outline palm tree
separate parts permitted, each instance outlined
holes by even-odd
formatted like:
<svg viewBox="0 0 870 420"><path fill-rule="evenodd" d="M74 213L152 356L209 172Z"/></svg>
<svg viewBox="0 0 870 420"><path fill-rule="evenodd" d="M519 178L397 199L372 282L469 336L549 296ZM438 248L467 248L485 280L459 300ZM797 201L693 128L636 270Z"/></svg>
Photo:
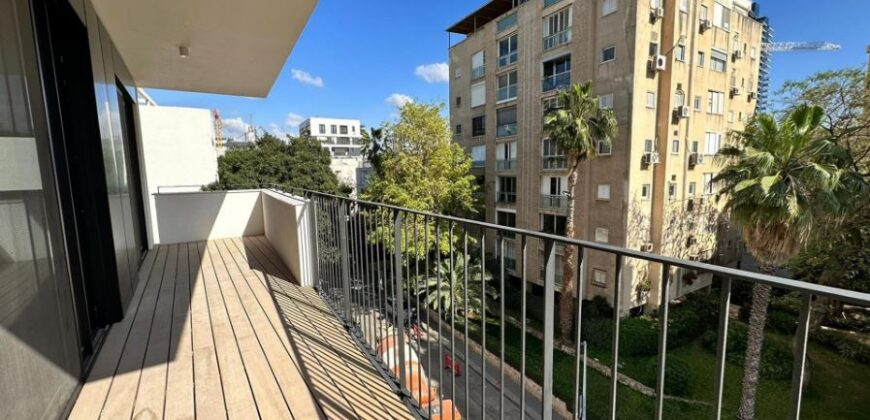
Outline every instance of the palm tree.
<svg viewBox="0 0 870 420"><path fill-rule="evenodd" d="M720 196L725 202L724 208L741 228L747 249L759 263L761 273L773 273L807 244L820 224L839 218L845 208L849 188L855 185L857 174L847 169L842 148L827 138L819 126L823 113L822 108L803 105L797 107L784 116L779 125L772 115L763 114L753 117L743 131L730 133L734 144L721 148L718 160L724 161L724 167L713 180L721 186ZM760 359L771 286L756 282L753 289L745 358L741 401L737 417L741 419L754 419L756 393L758 385Z"/></svg>
<svg viewBox="0 0 870 420"><path fill-rule="evenodd" d="M383 169L382 165L384 156L388 151L388 147L383 136L383 128L375 128L373 127L368 130L362 130L362 146L361 151L366 160L370 162L379 176L383 175Z"/></svg>
<svg viewBox="0 0 870 420"><path fill-rule="evenodd" d="M568 157L570 170L567 183L567 208L566 237L575 238L575 208L574 199L579 165L584 161L598 156L598 143L602 142L609 147L611 141L617 134L617 124L612 110L600 107L598 98L594 93L592 82L588 81L582 84L576 84L557 94L559 106L545 114L544 129L548 135ZM575 277L574 246L566 246L564 253L563 281L561 291L559 321L563 340L571 336L574 309Z"/></svg>
<svg viewBox="0 0 870 420"><path fill-rule="evenodd" d="M432 273L428 275L422 275L416 279L413 288L419 296L425 297L425 304L433 309L442 311L445 315L454 312L461 316L470 317L481 316L480 308L486 304L480 282L489 283L493 278L492 274L485 270L481 270L480 263L467 257L462 253L455 255L452 268L449 259L445 259L432 268ZM490 300L498 300L498 294L495 288L486 283L485 290L486 298ZM468 291L465 290L465 276L466 264L468 264ZM468 313L463 313L467 302Z"/></svg>

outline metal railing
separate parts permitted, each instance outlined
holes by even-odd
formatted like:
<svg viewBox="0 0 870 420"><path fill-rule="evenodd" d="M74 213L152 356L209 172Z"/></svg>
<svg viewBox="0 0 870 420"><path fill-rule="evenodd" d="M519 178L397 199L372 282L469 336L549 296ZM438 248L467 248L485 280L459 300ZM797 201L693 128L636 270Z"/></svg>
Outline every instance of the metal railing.
<svg viewBox="0 0 870 420"><path fill-rule="evenodd" d="M496 161L496 171L512 171L516 169L517 159L500 159Z"/></svg>
<svg viewBox="0 0 870 420"><path fill-rule="evenodd" d="M518 90L518 84L514 84L512 85L505 86L497 89L497 102L501 102L516 99Z"/></svg>
<svg viewBox="0 0 870 420"><path fill-rule="evenodd" d="M510 192L498 191L496 194L496 203L516 203L517 199L517 195L516 192Z"/></svg>
<svg viewBox="0 0 870 420"><path fill-rule="evenodd" d="M563 155L561 156L544 156L542 159L542 168L545 170L550 170L567 169L567 157Z"/></svg>
<svg viewBox="0 0 870 420"><path fill-rule="evenodd" d="M518 51L513 51L506 54L498 57L498 67L504 67L516 63L518 56Z"/></svg>
<svg viewBox="0 0 870 420"><path fill-rule="evenodd" d="M545 51L559 46L567 43L571 41L571 28L570 26L560 31L550 35L543 37L543 48Z"/></svg>
<svg viewBox="0 0 870 420"><path fill-rule="evenodd" d="M565 211L567 208L567 196L561 195L541 194L540 206L542 210L556 210Z"/></svg>
<svg viewBox="0 0 870 420"><path fill-rule="evenodd" d="M474 80L481 78L485 76L486 68L485 64L471 69L471 79Z"/></svg>
<svg viewBox="0 0 870 420"><path fill-rule="evenodd" d="M517 123L513 123L501 124L497 125L497 129L496 136L499 137L506 137L513 136L517 135Z"/></svg>
<svg viewBox="0 0 870 420"><path fill-rule="evenodd" d="M583 320L582 312L592 261L598 271L604 258L611 260L606 289L592 288L609 294L613 306L607 401L593 400L606 418L615 419L619 396L620 351L620 323L624 315L625 292L632 279L622 278L631 262L645 262L662 277L658 285L658 334L654 402L656 419L662 419L666 396L664 392L671 283L677 270L713 274L719 295L712 402L707 406L715 420L721 417L732 290L735 283L762 284L797 293L801 296L797 331L794 338L794 355L789 418L800 417L812 299L821 297L870 308L870 294L653 254L589 241L316 192L285 190L308 199L314 214L315 243L311 245L317 254L317 288L371 359L419 417L428 418L450 409L446 401L465 418L499 417L552 419L554 415L587 418L586 342L574 339L575 362L572 371L554 371L556 310L557 244L565 247L565 258L576 259L575 320ZM514 267L519 278L521 302L517 306L522 320L528 317L531 275L542 275L543 300L542 369L533 373L542 388L528 388L505 376L505 369L515 369L520 378L527 378L527 321L520 324L519 358L505 352L506 288L509 267ZM561 389L569 413L562 413L554 395L554 375L571 377L573 389ZM508 242L515 246L515 263L505 256ZM466 366L461 377L451 374L456 361ZM528 260L542 249L540 266ZM575 337L582 337L583 322L576 322ZM446 371L441 361L450 361ZM485 280L492 273L492 282Z"/></svg>
<svg viewBox="0 0 870 420"><path fill-rule="evenodd" d="M542 81L542 92L550 91L556 89L561 89L565 88L570 85L570 71L560 73L549 76L545 76Z"/></svg>

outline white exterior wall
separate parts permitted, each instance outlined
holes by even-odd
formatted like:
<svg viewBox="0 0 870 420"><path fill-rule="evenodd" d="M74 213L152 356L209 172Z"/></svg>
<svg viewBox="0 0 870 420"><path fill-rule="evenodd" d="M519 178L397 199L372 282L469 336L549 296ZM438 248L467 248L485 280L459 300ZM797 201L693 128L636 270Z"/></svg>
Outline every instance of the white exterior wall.
<svg viewBox="0 0 870 420"><path fill-rule="evenodd" d="M154 194L154 201L156 228L159 232L160 244L182 243L214 239L264 235L263 209L260 190L239 190L233 191L183 192Z"/></svg>
<svg viewBox="0 0 870 420"><path fill-rule="evenodd" d="M318 262L313 249L315 237L313 218L313 213L308 200L267 190L262 190L262 208L265 236L292 274L302 286L315 286L315 275L314 268Z"/></svg>
<svg viewBox="0 0 870 420"><path fill-rule="evenodd" d="M156 243L167 243L160 236L160 231L157 224L157 209L154 197L160 187L183 186L187 189L198 190L200 186L217 181L217 153L214 142L214 128L211 112L206 109L153 106L139 106L139 124L141 135L143 188L147 196L148 210L146 214L149 248Z"/></svg>

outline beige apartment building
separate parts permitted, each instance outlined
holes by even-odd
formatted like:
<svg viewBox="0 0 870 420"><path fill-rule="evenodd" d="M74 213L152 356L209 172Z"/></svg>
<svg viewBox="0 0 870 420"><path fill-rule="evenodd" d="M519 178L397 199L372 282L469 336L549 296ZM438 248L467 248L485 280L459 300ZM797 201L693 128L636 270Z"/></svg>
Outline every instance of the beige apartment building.
<svg viewBox="0 0 870 420"><path fill-rule="evenodd" d="M756 108L766 20L759 17L754 3L743 0L492 0L447 30L466 37L450 48L450 118L456 141L466 147L474 161L474 172L485 187L486 221L527 229L564 233L568 161L542 130L544 110L555 105L555 92L571 83L592 80L602 105L614 109L620 132L609 147L599 145L599 158L581 164L575 198L577 237L667 255L704 260L719 260L733 240L725 239L714 201L716 186L710 182L718 168L712 157L726 141L729 130L740 129ZM622 268L622 303L625 308L656 301L660 269L627 259ZM615 266L614 257L590 252L585 281L586 299L600 294L612 301ZM527 256L529 281L542 285L543 244L531 242ZM675 273L671 289L678 296L710 283L690 273ZM509 242L505 256L514 275L522 271L517 244ZM557 291L561 283L561 269L556 270Z"/></svg>

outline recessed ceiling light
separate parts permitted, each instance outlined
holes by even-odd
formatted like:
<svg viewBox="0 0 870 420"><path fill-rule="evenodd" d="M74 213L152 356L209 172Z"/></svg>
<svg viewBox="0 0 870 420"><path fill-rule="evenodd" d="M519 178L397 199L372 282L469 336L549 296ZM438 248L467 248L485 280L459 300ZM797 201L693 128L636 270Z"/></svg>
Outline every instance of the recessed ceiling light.
<svg viewBox="0 0 870 420"><path fill-rule="evenodd" d="M189 50L187 46L182 45L178 47L179 53L179 57L184 59L189 58Z"/></svg>

